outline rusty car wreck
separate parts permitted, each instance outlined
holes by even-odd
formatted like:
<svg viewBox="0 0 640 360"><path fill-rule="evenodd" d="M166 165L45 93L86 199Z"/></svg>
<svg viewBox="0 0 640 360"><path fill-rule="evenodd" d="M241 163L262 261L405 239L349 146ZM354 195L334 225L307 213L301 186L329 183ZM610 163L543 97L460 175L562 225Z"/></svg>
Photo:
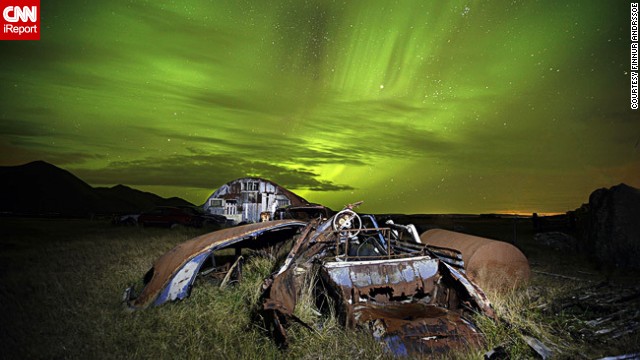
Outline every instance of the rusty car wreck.
<svg viewBox="0 0 640 360"><path fill-rule="evenodd" d="M129 309L136 310L187 297L196 278L204 274L216 276L224 282L241 277L242 249L273 249L287 243L290 248L286 256L263 283L260 301L261 316L275 341L282 346L287 346L287 325L292 321L302 322L293 315L304 279L299 273L318 273L317 295L327 297L344 325L349 328L357 327L367 329L395 356L441 353L450 349L481 345L484 339L471 320L471 314L478 313L494 318L493 310L483 291L466 273L465 262L469 249L457 250L442 244L430 245L424 235L419 237L416 228L411 225L399 225L389 221L381 228L373 215L359 215L352 209L359 204L353 204L330 217L328 211L307 212L304 220L282 219L228 228L200 236L179 245L159 258L144 278L144 287L136 297L132 288L126 290L124 299ZM493 268L505 270L516 281L526 280L529 271L526 259L515 247L506 263L501 258L489 259ZM216 256L222 249L236 249L233 256ZM472 253L477 251L479 246L472 247ZM503 266L494 267L501 262Z"/></svg>

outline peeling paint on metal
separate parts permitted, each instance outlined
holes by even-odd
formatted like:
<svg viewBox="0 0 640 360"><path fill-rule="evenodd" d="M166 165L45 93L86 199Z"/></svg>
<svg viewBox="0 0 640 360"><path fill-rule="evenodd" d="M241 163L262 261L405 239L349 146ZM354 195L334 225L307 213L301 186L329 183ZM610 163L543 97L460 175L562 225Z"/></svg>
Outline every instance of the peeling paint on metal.
<svg viewBox="0 0 640 360"><path fill-rule="evenodd" d="M131 298L126 301L128 307L133 310L145 308L151 304L156 304L156 300L169 285L181 269L194 258L205 254L209 254L218 249L229 247L235 244L255 238L267 232L287 230L293 230L308 226L306 222L294 220L280 220L263 223L252 224L225 229L203 235L190 240L179 245L167 252L156 261L153 266L154 271L151 278L136 298ZM165 299L169 298L169 290L166 290L166 294L162 295ZM194 276L188 284L192 283L195 278ZM160 300L159 305L167 301ZM128 295L133 296L132 290Z"/></svg>
<svg viewBox="0 0 640 360"><path fill-rule="evenodd" d="M160 305L167 301L171 301L180 300L188 296L190 287L197 275L199 269L204 261L211 253L207 252L197 256L192 259L179 270L155 301L154 306Z"/></svg>

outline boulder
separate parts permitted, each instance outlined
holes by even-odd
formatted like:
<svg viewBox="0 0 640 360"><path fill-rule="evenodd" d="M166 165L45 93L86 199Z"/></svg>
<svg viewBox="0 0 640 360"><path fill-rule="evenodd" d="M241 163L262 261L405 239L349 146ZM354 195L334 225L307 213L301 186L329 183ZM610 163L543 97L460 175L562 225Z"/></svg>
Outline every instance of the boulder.
<svg viewBox="0 0 640 360"><path fill-rule="evenodd" d="M640 216L640 190L621 183L608 189L603 188L595 191L589 196L589 203L576 211L579 215L578 234L585 243L585 249L602 265L609 267L640 268Z"/></svg>

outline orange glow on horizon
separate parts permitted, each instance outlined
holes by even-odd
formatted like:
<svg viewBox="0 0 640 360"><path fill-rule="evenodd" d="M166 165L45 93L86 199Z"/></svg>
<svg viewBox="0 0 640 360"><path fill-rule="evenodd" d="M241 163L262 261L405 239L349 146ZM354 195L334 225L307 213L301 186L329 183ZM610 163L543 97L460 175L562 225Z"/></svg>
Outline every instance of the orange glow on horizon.
<svg viewBox="0 0 640 360"><path fill-rule="evenodd" d="M501 210L495 212L496 214L505 215L530 216L534 215L533 214L533 212L528 212L516 210ZM535 212L540 216L550 216L563 215L567 213L562 212Z"/></svg>

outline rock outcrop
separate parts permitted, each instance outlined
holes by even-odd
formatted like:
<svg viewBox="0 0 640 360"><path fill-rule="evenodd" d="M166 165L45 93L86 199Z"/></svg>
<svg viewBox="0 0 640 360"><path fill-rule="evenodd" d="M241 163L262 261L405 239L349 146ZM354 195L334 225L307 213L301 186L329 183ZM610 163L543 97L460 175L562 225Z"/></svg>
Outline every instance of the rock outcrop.
<svg viewBox="0 0 640 360"><path fill-rule="evenodd" d="M595 191L590 195L589 202L575 211L578 234L586 250L602 265L607 266L629 268L640 268L640 190L624 184L620 184L609 189L602 188Z"/></svg>

